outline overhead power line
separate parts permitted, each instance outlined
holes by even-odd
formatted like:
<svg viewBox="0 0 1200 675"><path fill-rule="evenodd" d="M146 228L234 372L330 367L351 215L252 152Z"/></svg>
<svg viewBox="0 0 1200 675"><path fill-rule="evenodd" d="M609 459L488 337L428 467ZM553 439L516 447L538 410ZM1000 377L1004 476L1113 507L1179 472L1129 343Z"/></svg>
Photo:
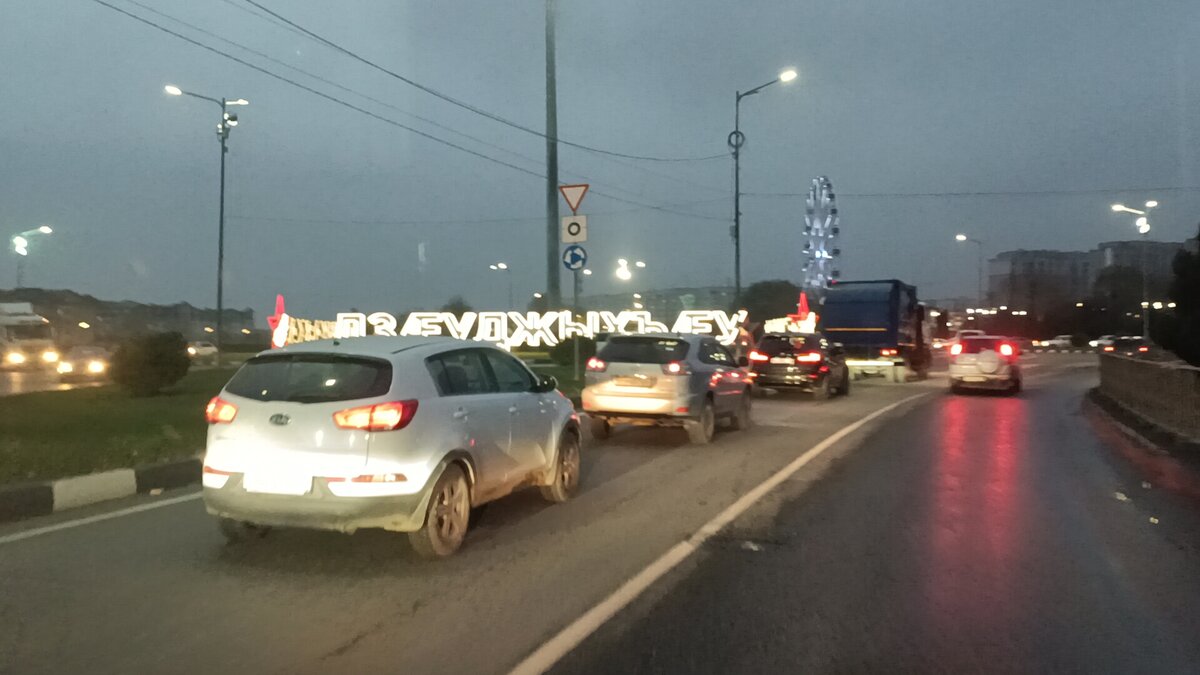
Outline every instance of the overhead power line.
<svg viewBox="0 0 1200 675"><path fill-rule="evenodd" d="M532 163L537 166L544 166L544 160L534 158L448 126L437 121L408 111L388 102L286 62L254 48L230 39L155 8L135 0L125 0L130 4L183 26L191 30L247 52L290 70L397 112L408 117L461 137ZM725 193L726 189L703 184L669 174L658 172L636 164L609 157L607 161L666 180L712 192ZM305 36L289 26L231 0L221 0L243 12L262 19L298 35ZM576 176L585 181L593 180L586 176L563 170L567 174ZM631 194L631 190L621 190Z"/></svg>
<svg viewBox="0 0 1200 675"><path fill-rule="evenodd" d="M189 37L162 25L116 6L104 0L92 1L146 25L208 51L228 59L262 74L388 124L405 130L437 143L453 148L491 162L540 179L546 178L543 174L471 149L425 132L326 93ZM722 219L668 208L619 197L597 189L592 189L591 193L617 201L644 207L650 209L699 219L718 220Z"/></svg>
<svg viewBox="0 0 1200 675"><path fill-rule="evenodd" d="M547 140L553 140L564 145L591 152L617 157L636 160L662 162L682 162L705 161L727 157L727 153L696 157L666 157L637 155L612 151L566 140L561 138L550 138L543 132L513 121L451 96L390 69L360 55L308 29L253 0L243 0L249 4L265 12L325 45L370 67L454 105L497 122Z"/></svg>
<svg viewBox="0 0 1200 675"><path fill-rule="evenodd" d="M1077 190L987 191L931 192L869 192L855 193L837 192L838 197L870 198L914 198L1020 196L1059 196L1178 192L1200 191L1200 186L1177 186L1161 187L1083 189ZM742 192L744 196L776 198L808 198L809 192Z"/></svg>
<svg viewBox="0 0 1200 675"><path fill-rule="evenodd" d="M396 226L427 225L473 225L511 223L544 223L545 218L544 214L521 217L490 218L480 219L467 218L449 219L416 219L402 220L347 218L301 218L274 216L239 215L227 216L236 220L323 224L343 224L375 226L379 225ZM589 216L596 217L619 215L648 210L644 208L633 208L608 211L589 212ZM726 200L720 199L701 202L689 202L688 204L706 203ZM687 204L668 204L663 207L683 206Z"/></svg>

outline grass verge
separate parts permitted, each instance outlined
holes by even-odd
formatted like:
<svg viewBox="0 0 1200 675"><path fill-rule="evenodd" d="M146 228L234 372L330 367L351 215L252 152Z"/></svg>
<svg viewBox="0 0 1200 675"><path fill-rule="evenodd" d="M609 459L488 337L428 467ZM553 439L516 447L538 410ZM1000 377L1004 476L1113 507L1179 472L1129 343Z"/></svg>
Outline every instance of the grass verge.
<svg viewBox="0 0 1200 675"><path fill-rule="evenodd" d="M207 401L218 392L231 375L232 368L191 371L179 384L157 397L133 398L111 385L60 392L40 392L0 398L0 484L28 480L46 480L193 456L203 449L206 431L202 410Z"/></svg>

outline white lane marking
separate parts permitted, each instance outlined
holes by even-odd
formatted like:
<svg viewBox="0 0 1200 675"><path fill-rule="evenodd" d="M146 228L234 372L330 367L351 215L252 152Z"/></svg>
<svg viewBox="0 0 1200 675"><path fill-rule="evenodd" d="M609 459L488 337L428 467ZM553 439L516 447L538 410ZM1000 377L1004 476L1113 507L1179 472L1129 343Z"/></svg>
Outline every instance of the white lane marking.
<svg viewBox="0 0 1200 675"><path fill-rule="evenodd" d="M194 493L130 507L116 511L96 515L38 528L31 529L0 537L0 545L8 544L43 535L129 515L200 498L202 494Z"/></svg>
<svg viewBox="0 0 1200 675"><path fill-rule="evenodd" d="M764 496L826 450L871 421L907 403L932 394L928 392L910 396L876 411L844 427L803 453L786 466L751 490L702 526L687 539L673 546L665 553L623 584L606 598L583 614L538 648L513 668L510 675L534 675L544 673L651 586L655 582L665 575L725 526L741 515Z"/></svg>

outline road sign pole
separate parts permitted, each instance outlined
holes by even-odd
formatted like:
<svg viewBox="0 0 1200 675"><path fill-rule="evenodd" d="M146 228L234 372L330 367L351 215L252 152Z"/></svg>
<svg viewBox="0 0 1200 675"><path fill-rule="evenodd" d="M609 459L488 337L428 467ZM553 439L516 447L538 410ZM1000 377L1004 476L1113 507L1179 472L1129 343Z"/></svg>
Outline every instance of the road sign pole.
<svg viewBox="0 0 1200 675"><path fill-rule="evenodd" d="M560 273L555 260L559 250L558 233L559 220L558 205L558 158L555 45L555 8L556 0L545 0L545 55L546 77L545 94L546 114L546 156L547 160L546 189L546 249L547 279L546 292L549 306L553 308L561 307Z"/></svg>
<svg viewBox="0 0 1200 675"><path fill-rule="evenodd" d="M580 311L579 302L579 298L581 282L581 270L574 270L573 289L573 312L575 321L579 320ZM574 341L574 382L580 381L580 344L582 336L576 335Z"/></svg>

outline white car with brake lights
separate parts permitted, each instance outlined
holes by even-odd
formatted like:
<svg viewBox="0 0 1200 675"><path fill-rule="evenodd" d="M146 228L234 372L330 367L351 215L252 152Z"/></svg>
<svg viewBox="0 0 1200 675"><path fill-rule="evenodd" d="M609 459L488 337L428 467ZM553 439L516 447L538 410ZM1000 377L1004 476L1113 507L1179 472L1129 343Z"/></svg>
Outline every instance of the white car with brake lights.
<svg viewBox="0 0 1200 675"><path fill-rule="evenodd" d="M238 541L263 534L273 525L350 532L366 527L406 532L416 552L429 558L449 555L461 547L469 525L471 509L525 487L538 487L545 498L556 503L570 498L579 486L581 434L571 402L557 391L555 378L535 376L522 362L493 345L443 338L376 336L305 343L265 352L247 361L207 407L208 438L203 467L204 502L228 539Z"/></svg>

